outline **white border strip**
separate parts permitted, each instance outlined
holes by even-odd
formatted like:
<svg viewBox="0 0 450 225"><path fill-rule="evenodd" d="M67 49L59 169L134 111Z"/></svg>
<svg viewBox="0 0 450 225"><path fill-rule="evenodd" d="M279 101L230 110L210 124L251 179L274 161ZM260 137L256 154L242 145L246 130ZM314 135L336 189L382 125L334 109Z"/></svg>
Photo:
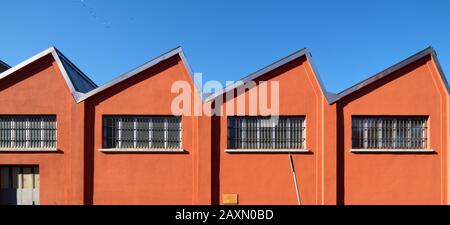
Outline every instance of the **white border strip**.
<svg viewBox="0 0 450 225"><path fill-rule="evenodd" d="M49 149L43 148L0 148L0 153L4 153L9 152L13 153L20 152L58 152L58 149L56 148L47 148Z"/></svg>
<svg viewBox="0 0 450 225"><path fill-rule="evenodd" d="M142 149L136 148L131 148L127 149L123 148L110 148L106 149L99 149L100 152L109 153L180 153L187 152L183 149L166 149L146 148Z"/></svg>
<svg viewBox="0 0 450 225"><path fill-rule="evenodd" d="M312 152L306 149L225 149L225 152L230 153L312 153Z"/></svg>
<svg viewBox="0 0 450 225"><path fill-rule="evenodd" d="M43 51L24 61L13 67L12 67L0 74L0 79L2 79L15 72L21 69L31 63L35 61L52 52L54 48L52 47L49 48Z"/></svg>
<svg viewBox="0 0 450 225"><path fill-rule="evenodd" d="M432 149L351 149L350 152L357 153L429 153L436 152Z"/></svg>

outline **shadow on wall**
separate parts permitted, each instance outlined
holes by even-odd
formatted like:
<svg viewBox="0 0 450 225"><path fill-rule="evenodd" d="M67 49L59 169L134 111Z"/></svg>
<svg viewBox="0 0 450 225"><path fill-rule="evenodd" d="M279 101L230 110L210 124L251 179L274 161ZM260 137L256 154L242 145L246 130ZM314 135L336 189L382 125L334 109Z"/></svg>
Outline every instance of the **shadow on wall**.
<svg viewBox="0 0 450 225"><path fill-rule="evenodd" d="M344 185L345 179L345 153L344 134L344 123L343 106L339 101L336 106L337 121L336 122L337 126L336 130L337 134L336 133L337 140L336 144L337 146L336 159L337 167L336 180L337 188L336 192L337 196L336 197L336 201L337 205L345 205L345 189Z"/></svg>
<svg viewBox="0 0 450 225"><path fill-rule="evenodd" d="M220 205L220 132L214 132L220 130L221 124L221 116L212 116L211 119L211 132L212 136L211 147L212 152L211 153L211 205Z"/></svg>
<svg viewBox="0 0 450 225"><path fill-rule="evenodd" d="M85 204L89 205L93 205L94 181L94 129L93 124L95 124L95 112L93 104L85 104L85 123L84 127L86 136L85 145L85 150L84 154L85 164L84 179L85 177L84 188L85 191L84 196L84 200Z"/></svg>

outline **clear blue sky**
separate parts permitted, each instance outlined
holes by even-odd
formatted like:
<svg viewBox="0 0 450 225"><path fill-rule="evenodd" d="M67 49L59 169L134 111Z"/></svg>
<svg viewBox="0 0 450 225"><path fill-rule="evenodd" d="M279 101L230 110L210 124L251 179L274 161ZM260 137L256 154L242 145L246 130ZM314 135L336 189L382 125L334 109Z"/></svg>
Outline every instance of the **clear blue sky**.
<svg viewBox="0 0 450 225"><path fill-rule="evenodd" d="M391 1L255 1L212 0L198 1L154 1L60 0L50 1L2 0L0 17L1 25L0 58L12 66L51 46L55 46L98 84L102 84L179 45L183 48L194 72L202 72L205 80L236 80L303 47L309 48L324 84L329 91L338 92L356 83L431 45L435 48L448 80L450 71L450 1Z"/></svg>

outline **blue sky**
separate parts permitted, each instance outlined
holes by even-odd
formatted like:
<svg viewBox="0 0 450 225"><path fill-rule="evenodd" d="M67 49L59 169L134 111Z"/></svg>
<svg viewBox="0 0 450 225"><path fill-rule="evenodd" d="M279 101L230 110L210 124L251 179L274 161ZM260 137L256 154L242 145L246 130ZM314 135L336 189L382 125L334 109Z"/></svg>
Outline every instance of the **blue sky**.
<svg viewBox="0 0 450 225"><path fill-rule="evenodd" d="M303 47L309 48L324 84L329 91L338 92L378 72L431 45L435 48L448 80L450 71L450 1L375 1L263 1L206 0L202 1L155 1L59 0L49 1L10 0L2 1L1 24L0 58L12 66L51 46L55 46L99 85L181 44L194 71L203 73L205 80L218 80L224 83L228 80L237 80Z"/></svg>

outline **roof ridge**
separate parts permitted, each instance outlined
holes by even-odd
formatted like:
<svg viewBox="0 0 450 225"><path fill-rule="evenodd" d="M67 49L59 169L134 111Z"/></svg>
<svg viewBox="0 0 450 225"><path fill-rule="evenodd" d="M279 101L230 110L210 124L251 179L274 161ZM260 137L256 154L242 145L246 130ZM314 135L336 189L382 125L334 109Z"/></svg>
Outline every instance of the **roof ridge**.
<svg viewBox="0 0 450 225"><path fill-rule="evenodd" d="M5 61L0 60L0 65L1 65L7 68L11 68L11 66L4 62Z"/></svg>
<svg viewBox="0 0 450 225"><path fill-rule="evenodd" d="M258 71L253 72L246 76L238 80L244 80L253 75L257 73L273 66L278 63L282 62L284 60L288 59L290 57L294 56L294 55L302 53L302 55L305 55L310 51L306 48L302 48L280 59L273 62L268 65L267 65L262 68L257 70ZM284 62L283 64L285 64Z"/></svg>
<svg viewBox="0 0 450 225"><path fill-rule="evenodd" d="M382 73L389 70L391 68L397 66L410 59L415 57L420 54L421 54L426 51L429 51L430 49L434 49L430 46L414 54L413 55L406 58L392 65L387 68L380 71L361 81L360 81L353 85L337 93L339 95L346 91L346 90L350 89L355 86L359 86L357 85L363 83L376 75Z"/></svg>
<svg viewBox="0 0 450 225"><path fill-rule="evenodd" d="M450 92L450 89L439 63L436 52L432 46L428 46L428 47L406 58L371 76L345 89L337 94L339 97L330 103L330 104L334 103L356 91L361 89L370 84L395 72L428 55L432 56L438 68L440 76L441 76L448 91Z"/></svg>
<svg viewBox="0 0 450 225"><path fill-rule="evenodd" d="M302 48L298 50L258 70L238 80L244 83L257 78L282 66L298 58L305 56L310 64L312 70L321 90L328 102L334 99L333 96L328 94L322 81L313 62L311 53L308 48ZM240 86L236 82L223 88L215 92L207 97L206 102L211 101L219 96L232 90Z"/></svg>
<svg viewBox="0 0 450 225"><path fill-rule="evenodd" d="M178 54L185 65L192 80L198 91L201 91L196 84L193 74L187 61L182 50L181 46L178 46L148 61L143 64L120 75L90 91L86 93L76 101L80 102L85 100L90 97L111 87L143 71L152 67L165 60Z"/></svg>
<svg viewBox="0 0 450 225"><path fill-rule="evenodd" d="M48 48L23 61L0 74L0 79L2 79L9 76L13 74L19 70L40 59L48 55L51 55L55 61L67 85L69 90L75 101L78 101L80 94L74 87L74 85L62 63L61 58L59 57L55 47L52 46Z"/></svg>
<svg viewBox="0 0 450 225"><path fill-rule="evenodd" d="M78 75L80 75L80 77L89 83L94 87L98 87L98 85L93 81L80 69L67 57L60 51L55 47L52 46L51 48L53 48L59 57L66 61L68 64L70 66L75 70L77 71Z"/></svg>
<svg viewBox="0 0 450 225"><path fill-rule="evenodd" d="M95 83L55 47L52 46L12 67L0 60L0 64L4 64L10 68L0 73L0 79L10 75L31 63L51 53L59 67L72 95L77 103L85 100L91 96L127 79L177 54L179 55L192 80L198 92L203 93L198 87L191 68L180 45L158 56L135 68L114 78L108 82L100 86ZM366 79L357 83L346 89L336 94L326 90L314 64L311 54L307 48L303 48L292 53L240 79L245 82L254 79L286 64L299 57L306 56L308 61L319 84L321 90L325 96L329 104L333 104L348 95L384 77L389 75L410 64L428 55L430 55L434 61L440 75L448 92L450 93L450 88L439 62L437 58L437 54L433 47L430 46ZM66 70L65 65L73 69L77 76L81 78L92 87L86 92L79 92L76 88L71 78L72 73L69 74ZM229 85L209 95L204 101L209 101L237 87L235 84ZM77 87L81 84L77 83Z"/></svg>
<svg viewBox="0 0 450 225"><path fill-rule="evenodd" d="M114 77L105 83L99 86L102 86L106 84L107 83L111 82L125 74L131 73L132 72L140 68L141 67L145 66L146 64L150 63L155 60L173 51L178 51L178 52L182 51L181 46L177 46L177 47L171 49L155 57L154 57L147 61L141 64L134 68L127 71L128 72L123 73L118 76Z"/></svg>

